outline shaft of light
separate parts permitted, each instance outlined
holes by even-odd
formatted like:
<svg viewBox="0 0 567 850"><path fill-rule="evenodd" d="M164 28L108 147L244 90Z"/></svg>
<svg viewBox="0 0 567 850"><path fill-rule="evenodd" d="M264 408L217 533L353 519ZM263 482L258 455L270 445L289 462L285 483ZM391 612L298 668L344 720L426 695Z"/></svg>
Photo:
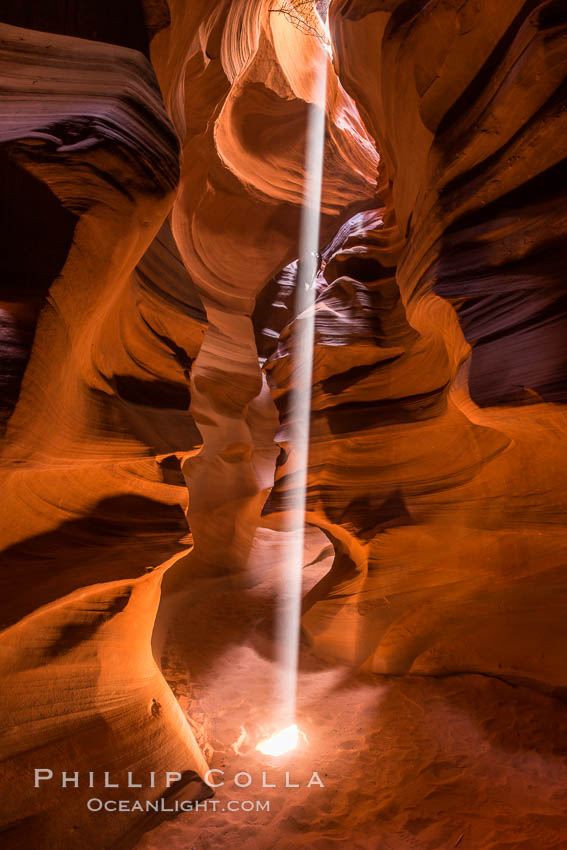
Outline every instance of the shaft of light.
<svg viewBox="0 0 567 850"><path fill-rule="evenodd" d="M286 728L294 724L295 718L304 539L304 519L305 515L314 336L314 322L315 280L318 269L318 259L322 181L324 151L327 57L322 52L315 76L312 102L308 107L304 196L300 226L299 257L296 291L296 312L298 317L292 338L292 387L290 391L290 443L294 458L293 493L292 502L288 507L291 520L288 530L279 614L279 640L281 673L280 688L281 727Z"/></svg>

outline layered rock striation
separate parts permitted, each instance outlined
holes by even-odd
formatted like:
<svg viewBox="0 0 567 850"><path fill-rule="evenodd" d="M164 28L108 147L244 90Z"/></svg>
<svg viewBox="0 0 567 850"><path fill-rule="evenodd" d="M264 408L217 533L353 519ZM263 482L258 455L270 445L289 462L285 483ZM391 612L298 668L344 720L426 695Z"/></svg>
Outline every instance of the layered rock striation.
<svg viewBox="0 0 567 850"><path fill-rule="evenodd" d="M560 521L565 509L561 436L565 423L561 377L564 366L561 261L565 245L563 208L558 205L566 152L562 143L566 23L556 3L507 4L496 12L486 6L335 1L329 14L341 80L356 102L380 152L381 219L353 220L352 231L330 255L315 307L316 330L307 517L334 541L337 555L331 572L307 598L303 625L316 650L381 673L442 675L473 670L560 693L565 685L560 658L564 647L563 608L565 539ZM286 397L295 377L289 368L295 328L303 317L290 317L266 366L283 423L279 438L288 452ZM293 502L293 452L280 464L266 513L276 516Z"/></svg>

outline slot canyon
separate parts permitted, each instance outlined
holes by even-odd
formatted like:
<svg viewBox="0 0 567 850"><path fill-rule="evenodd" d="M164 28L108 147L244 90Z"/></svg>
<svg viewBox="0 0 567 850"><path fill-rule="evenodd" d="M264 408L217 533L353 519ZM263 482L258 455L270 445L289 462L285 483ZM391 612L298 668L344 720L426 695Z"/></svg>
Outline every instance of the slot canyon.
<svg viewBox="0 0 567 850"><path fill-rule="evenodd" d="M0 11L0 501L0 848L13 850L567 850L567 215L567 3L562 0L9 0ZM284 753L271 752L264 742L277 738L283 620L291 624L296 738ZM308 157L313 114L321 116L321 197L310 207ZM318 220L313 251L302 236L307 208ZM289 553L299 539L296 600ZM293 400L302 386L309 406L303 421ZM314 266L306 286L302 282L302 249ZM304 427L306 462L294 435Z"/></svg>

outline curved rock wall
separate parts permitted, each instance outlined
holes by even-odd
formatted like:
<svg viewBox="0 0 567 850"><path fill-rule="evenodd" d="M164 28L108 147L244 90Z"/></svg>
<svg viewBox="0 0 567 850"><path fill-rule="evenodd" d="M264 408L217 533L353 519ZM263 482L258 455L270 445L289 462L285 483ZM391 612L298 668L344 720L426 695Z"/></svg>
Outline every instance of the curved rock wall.
<svg viewBox="0 0 567 850"><path fill-rule="evenodd" d="M273 474L277 417L259 367L251 319L256 293L297 254L306 111L313 63L323 50L322 31L314 38L277 14L274 21L267 3L171 4L169 26L154 20L151 54L172 124L167 117L150 62L110 32L105 43L2 25L1 55L6 99L0 141L12 192L5 204L14 224L7 241L4 301L4 376L10 388L1 469L4 502L0 580L6 592L2 609L3 713L18 718L18 729L4 737L3 752L9 759L4 824L16 845L41 832L46 846L94 844L101 827L107 841L133 845L139 832L155 824L138 816L90 818L83 789L57 820L58 790L28 791L31 765L74 771L157 772L156 797L163 791L165 768L184 771L174 793L199 797L210 793L199 779L207 768L188 724L153 658L152 640L164 578L169 592L200 573L243 572ZM352 101L331 73L328 100L328 170L325 187L325 228L330 234L351 207L374 196L377 156ZM23 195L35 208L37 221L20 207ZM153 648L158 653L165 604ZM65 33L68 20L53 28ZM189 512L191 534L182 514Z"/></svg>
<svg viewBox="0 0 567 850"><path fill-rule="evenodd" d="M262 381L251 318L257 295L275 273L298 256L300 206L302 202L306 115L314 68L324 51L324 33L305 32L266 2L199 4L172 3L171 28L155 37L151 52L166 103L182 141L181 186L172 214L173 231L185 265L197 286L207 312L208 328L193 374L194 395L192 408L204 440L203 452L183 465L191 495L190 522L195 541L189 571L223 572L244 570L264 501L273 482L275 411ZM377 161L375 149L361 123L356 108L330 68L327 107L326 167L323 190L324 227L329 235L351 207L374 196Z"/></svg>
<svg viewBox="0 0 567 850"><path fill-rule="evenodd" d="M197 449L201 440L190 411L190 368L202 339L205 317L200 300L180 260L166 220L178 181L178 142L163 107L153 69L141 53L126 48L1 25L0 48L3 93L0 138L8 183L3 207L12 225L4 235L3 310L28 337L14 342L13 324L3 323L2 351L19 344L1 458L1 615L2 715L9 719L2 740L2 757L10 759L2 775L3 821L15 846L29 846L29 835L41 835L45 846L96 846L103 819L109 842L136 825L136 817L91 819L85 805L87 786L62 813L58 771L126 769L161 770L178 763L188 773L182 782L194 796L210 793L197 777L207 768L189 727L152 656L150 642L159 600L161 577L188 531L182 511L188 503L179 460ZM33 768L51 768L57 783L34 790Z"/></svg>
<svg viewBox="0 0 567 850"><path fill-rule="evenodd" d="M227 574L239 594L273 537L264 529L257 554L251 554L258 526L282 527L295 485L289 437L290 350L301 321L293 304L304 175L305 127L316 65L325 55L325 30L311 3L258 0L150 0L126 5L113 21L81 3L48 4L37 19L12 17L1 25L0 173L5 188L0 317L1 456L0 661L5 678L1 707L12 726L2 739L6 808L3 823L16 848L40 833L46 847L96 846L102 819L90 819L81 794L62 813L58 793L30 794L28 776L33 767L126 772L181 768L184 776L172 793L203 797L205 763L192 731L155 661L179 591L198 578ZM304 599L303 628L317 653L380 673L439 676L472 671L564 695L564 428L565 310L562 281L566 218L563 204L566 24L563 6L553 0L494 4L486 0L332 0L329 11L335 54L329 65L321 230L322 260L317 286L307 521L325 532L335 548L334 566ZM132 816L102 823L110 846L130 846L156 822Z"/></svg>
<svg viewBox="0 0 567 850"><path fill-rule="evenodd" d="M561 180L565 162L563 138L566 21L557 3L459 4L336 0L329 10L341 81L356 101L381 155L379 191L385 205L380 223L357 228L329 260L316 304L316 342L308 518L333 538L337 554L332 571L307 599L303 624L316 650L378 672L441 674L471 670L528 682L545 689L564 688L562 620L565 491L561 435L566 421L562 402L564 360L561 261L565 243ZM285 330L267 368L285 424L286 367L296 319ZM293 469L283 463L268 509L281 512L293 485Z"/></svg>

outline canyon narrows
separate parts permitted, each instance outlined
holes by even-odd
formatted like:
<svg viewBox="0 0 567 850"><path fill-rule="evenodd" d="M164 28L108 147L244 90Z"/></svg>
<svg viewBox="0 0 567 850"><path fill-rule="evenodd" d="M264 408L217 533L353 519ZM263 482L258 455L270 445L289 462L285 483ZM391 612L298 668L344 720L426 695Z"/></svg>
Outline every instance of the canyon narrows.
<svg viewBox="0 0 567 850"><path fill-rule="evenodd" d="M0 843L15 850L293 848L407 850L560 850L567 847L567 572L565 412L566 123L567 8L556 0L174 0L17 2L0 13L0 168L2 187L0 346L1 633ZM260 746L277 729L281 704L300 729L295 748L278 756ZM306 158L311 125L319 145Z"/></svg>

